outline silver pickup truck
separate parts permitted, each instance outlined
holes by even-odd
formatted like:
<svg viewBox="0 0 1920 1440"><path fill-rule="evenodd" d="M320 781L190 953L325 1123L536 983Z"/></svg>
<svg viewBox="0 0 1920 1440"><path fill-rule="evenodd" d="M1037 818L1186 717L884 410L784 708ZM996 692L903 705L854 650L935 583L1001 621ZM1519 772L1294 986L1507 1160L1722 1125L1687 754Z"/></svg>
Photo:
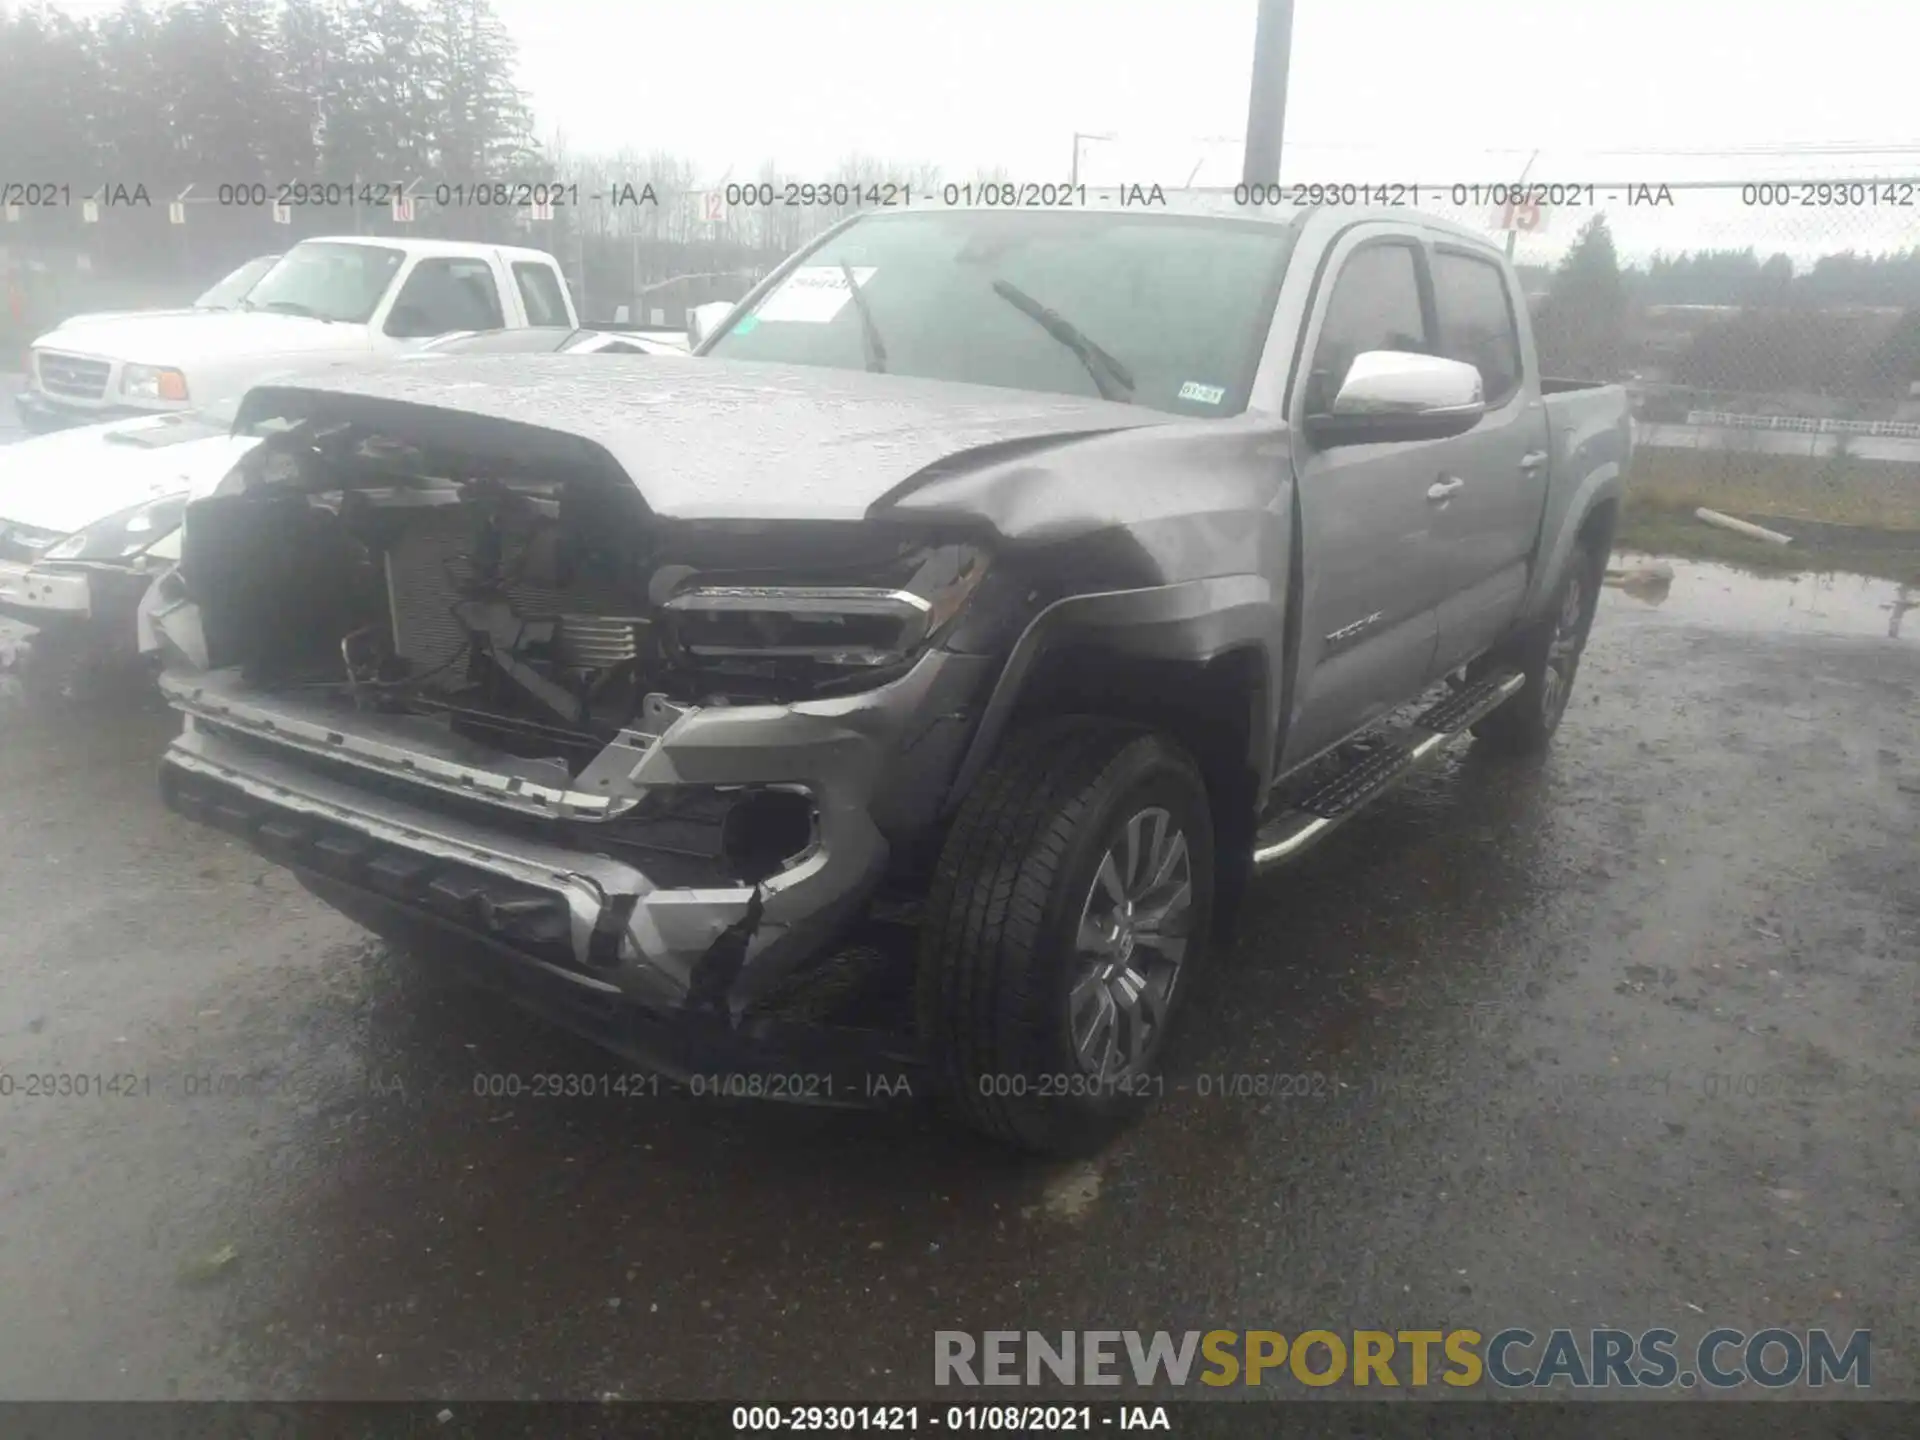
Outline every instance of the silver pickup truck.
<svg viewBox="0 0 1920 1440"><path fill-rule="evenodd" d="M1011 1144L1051 1153L1097 1145L1162 1091L1166 1038L1252 875L1293 857L1457 736L1511 753L1541 749L1560 723L1593 613L1631 441L1621 389L1542 381L1516 275L1481 235L1412 211L1248 210L1195 198L1160 207L864 213L833 229L770 275L686 358L486 357L251 391L237 428L266 437L185 520L181 561L144 602L182 730L162 764L166 801L289 865L313 892L396 944L446 958L694 1093L853 1104L933 1091L962 1119Z"/></svg>

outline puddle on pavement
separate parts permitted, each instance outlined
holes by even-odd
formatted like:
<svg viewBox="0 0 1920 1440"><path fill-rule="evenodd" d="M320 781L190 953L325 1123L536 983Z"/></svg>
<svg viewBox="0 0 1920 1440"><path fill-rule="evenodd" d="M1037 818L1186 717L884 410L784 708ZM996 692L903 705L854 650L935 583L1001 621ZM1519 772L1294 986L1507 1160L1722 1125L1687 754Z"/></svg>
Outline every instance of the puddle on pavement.
<svg viewBox="0 0 1920 1440"><path fill-rule="evenodd" d="M1756 632L1866 636L1900 639L1920 646L1920 586L1844 573L1784 575L1762 575L1711 562L1619 552L1610 561L1608 588L1628 596L1633 608L1651 607L1680 620Z"/></svg>

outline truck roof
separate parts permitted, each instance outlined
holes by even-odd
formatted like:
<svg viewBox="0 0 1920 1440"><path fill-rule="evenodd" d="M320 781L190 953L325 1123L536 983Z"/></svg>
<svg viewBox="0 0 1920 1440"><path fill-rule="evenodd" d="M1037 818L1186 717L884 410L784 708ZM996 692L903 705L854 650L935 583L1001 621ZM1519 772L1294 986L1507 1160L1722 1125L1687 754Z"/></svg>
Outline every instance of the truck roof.
<svg viewBox="0 0 1920 1440"><path fill-rule="evenodd" d="M1084 202L1060 207L1056 213L1112 212L1142 215L1215 217L1284 225L1335 212L1354 222L1369 221L1414 224L1499 253L1500 246L1484 232L1440 214L1408 206L1301 204L1256 205L1236 202L1233 188L1203 189L1160 188L1158 197L1142 202L1137 192L1154 190L1151 186L1087 187ZM1013 206L985 204L945 205L937 201L915 204L912 209L868 211L873 214L957 211L1006 214Z"/></svg>
<svg viewBox="0 0 1920 1440"><path fill-rule="evenodd" d="M554 257L547 252L527 247L488 243L413 237L400 237L381 235L324 235L308 237L302 243L357 244L403 250L411 255L423 253L461 257L483 257L497 253L508 258L552 262Z"/></svg>

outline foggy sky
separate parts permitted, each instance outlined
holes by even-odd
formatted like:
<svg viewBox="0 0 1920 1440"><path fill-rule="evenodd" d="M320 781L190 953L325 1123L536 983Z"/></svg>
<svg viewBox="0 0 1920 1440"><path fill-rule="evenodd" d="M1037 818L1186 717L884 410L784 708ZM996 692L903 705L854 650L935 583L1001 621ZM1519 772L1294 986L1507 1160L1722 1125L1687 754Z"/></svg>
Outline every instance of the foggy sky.
<svg viewBox="0 0 1920 1440"><path fill-rule="evenodd" d="M1238 178L1256 8L1253 0L813 0L494 0L521 47L520 83L531 93L541 135L587 151L664 150L692 159L708 181L752 177L769 159L789 173L825 172L851 153L936 165L954 179L1000 165L1020 179L1065 180L1077 131L1117 135L1083 145L1082 178L1090 183L1233 184ZM1533 155L1533 180L1627 181L1920 173L1920 6L1888 0L1843 0L1797 9L1737 0L1297 0L1284 174L1288 180L1489 181L1515 178ZM1625 250L1756 240L1798 252L1894 243L1920 230L1920 211L1753 213L1733 195L1683 198L1678 212L1609 214ZM1549 218L1548 249L1578 222L1570 213ZM99 12L118 0L66 0L69 11Z"/></svg>

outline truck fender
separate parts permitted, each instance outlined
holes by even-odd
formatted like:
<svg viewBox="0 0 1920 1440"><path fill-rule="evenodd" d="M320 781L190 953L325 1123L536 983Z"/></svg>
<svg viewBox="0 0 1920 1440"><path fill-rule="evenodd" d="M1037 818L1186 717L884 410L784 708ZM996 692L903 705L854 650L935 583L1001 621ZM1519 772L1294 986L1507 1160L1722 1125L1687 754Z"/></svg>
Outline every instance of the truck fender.
<svg viewBox="0 0 1920 1440"><path fill-rule="evenodd" d="M1600 464L1585 475L1563 506L1549 505L1537 553L1539 557L1522 611L1523 622L1537 619L1558 588L1580 536L1597 510L1611 503L1615 512L1624 489L1623 466L1614 460ZM1610 546L1612 527L1609 523L1606 541Z"/></svg>
<svg viewBox="0 0 1920 1440"><path fill-rule="evenodd" d="M1144 588L1072 596L1050 604L1031 621L1015 643L993 687L941 808L946 815L956 810L990 760L1021 704L1060 672L1056 662L1075 656L1097 655L1120 675L1163 670L1175 676L1190 672L1216 673L1222 661L1246 666L1247 715L1216 716L1236 732L1245 724L1245 755L1196 755L1204 770L1225 760L1237 770L1243 761L1258 797L1270 783L1277 697L1282 691L1284 596L1260 575L1230 575Z"/></svg>

